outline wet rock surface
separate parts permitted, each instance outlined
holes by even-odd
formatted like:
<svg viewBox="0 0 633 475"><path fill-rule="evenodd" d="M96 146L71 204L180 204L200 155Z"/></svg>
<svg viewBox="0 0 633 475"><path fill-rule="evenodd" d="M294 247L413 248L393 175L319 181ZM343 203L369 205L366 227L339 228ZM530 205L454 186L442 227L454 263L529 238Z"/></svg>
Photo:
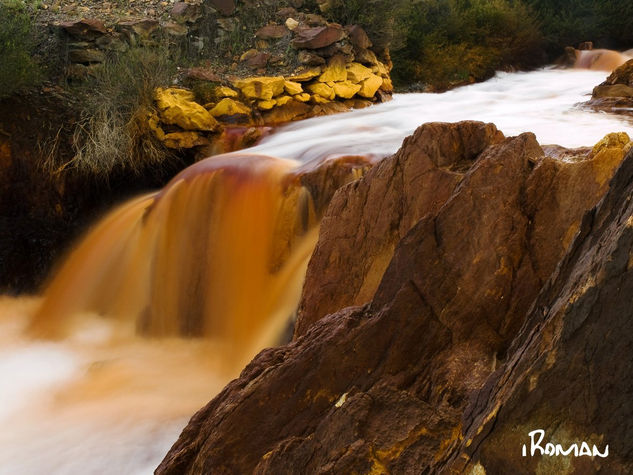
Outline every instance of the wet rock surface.
<svg viewBox="0 0 633 475"><path fill-rule="evenodd" d="M627 215L593 211L582 217L608 192L598 209L615 209L616 200L628 204L622 178L633 165L630 153L610 189L609 180L625 153L622 145L608 145L566 162L547 157L531 133L505 139L492 125L468 122L457 124L427 124L406 140L401 150L359 179L337 191L323 221L319 244L309 267L310 283L319 285L320 261L339 269L323 276L324 283L337 281L341 290L323 294L323 300L336 300L334 314L323 308L306 321L310 308L308 280L294 342L283 347L262 351L224 391L194 416L156 473L367 473L444 473L450 466L458 470L480 464L492 473L522 470L520 448L499 443L513 427L513 407L520 408L525 386L537 376L531 364L561 363L561 370L541 382L550 392L533 391L535 405L568 381L568 391L579 389L562 368L585 371L585 353L578 339L568 357L556 353L559 344L585 324L577 321L565 334L555 324L545 333L535 319L561 314L552 302L562 293L551 289L589 288L611 275L604 272L592 282L595 268L581 256L579 243L595 229L621 229ZM356 251L364 269L378 268L371 293L355 301L363 272L350 272L344 260ZM388 237L358 251L349 240L329 238L347 222L349 235L369 236L376 229L391 230ZM602 246L596 245L597 256L620 269L628 267L628 248L613 259L616 247L605 245L614 234L602 230ZM413 195L442 182L448 190L440 203ZM600 388L584 384L584 394L609 394L609 374L605 371ZM628 339L600 350L605 356L594 364L608 364L611 347L624 352ZM579 229L581 233L550 284L546 284ZM371 263L386 240L392 244L379 266ZM583 279L572 279L560 269L581 265ZM509 377L516 377L517 368L524 368L519 384L507 385ZM469 442L474 436L491 439L490 445ZM620 326L631 311L618 307ZM392 196L380 192L391 181L395 190ZM625 389L620 397L631 393L627 381L613 387ZM594 322L607 338L614 338L599 321ZM510 401L507 410L496 411L498 402ZM538 413L516 409L528 419ZM568 293L559 301L574 306ZM561 407L572 398L555 397ZM510 375L503 386L500 379L506 370ZM567 421L563 408L557 419ZM549 344L554 354L541 352ZM530 308L544 286L536 307ZM525 322L521 336L512 343ZM500 439L492 439L498 427Z"/></svg>
<svg viewBox="0 0 633 475"><path fill-rule="evenodd" d="M633 111L633 60L629 60L611 73L604 82L594 88L592 94L592 98L584 104L593 109L603 111L630 115Z"/></svg>
<svg viewBox="0 0 633 475"><path fill-rule="evenodd" d="M464 437L452 452L448 465L459 471L480 464L490 473L521 471L533 473L630 473L632 469L631 426L627 422L631 409L633 390L630 376L632 364L631 309L630 297L633 287L630 259L633 243L633 209L630 198L633 188L633 154L629 153L612 181L609 191L600 204L584 216L578 237L533 306L519 335L511 347L509 359L472 398L463 418ZM584 441L592 450L595 445L602 454L609 445L608 457L574 457L564 458L544 456L520 457L522 443L530 449L528 431L545 430L543 448L547 443L560 444L565 451L577 443L579 451Z"/></svg>

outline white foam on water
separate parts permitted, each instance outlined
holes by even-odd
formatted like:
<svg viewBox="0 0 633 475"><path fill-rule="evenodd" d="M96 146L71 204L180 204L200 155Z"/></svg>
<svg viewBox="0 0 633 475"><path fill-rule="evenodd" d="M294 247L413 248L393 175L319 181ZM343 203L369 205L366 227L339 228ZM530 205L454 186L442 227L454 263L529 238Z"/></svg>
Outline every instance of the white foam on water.
<svg viewBox="0 0 633 475"><path fill-rule="evenodd" d="M624 116L596 112L576 106L588 100L594 86L602 82L608 75L604 71L544 69L532 72L510 73L499 73L489 81L462 87L440 94L423 93L411 94L396 94L392 101L368 108L330 116L314 118L284 126L249 151L303 161L343 154L387 156L397 151L405 137L411 134L420 125L427 122L455 122L463 120L476 120L494 123L507 137L526 132L534 132L540 144L556 144L568 147L592 146L609 132L625 131L631 133L632 127L631 120Z"/></svg>

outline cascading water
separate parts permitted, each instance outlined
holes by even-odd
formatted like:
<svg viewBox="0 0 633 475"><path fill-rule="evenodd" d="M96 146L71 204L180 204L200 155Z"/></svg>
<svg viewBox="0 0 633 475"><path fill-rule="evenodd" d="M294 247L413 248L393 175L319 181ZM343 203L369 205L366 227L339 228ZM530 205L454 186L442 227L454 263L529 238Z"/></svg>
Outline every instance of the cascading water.
<svg viewBox="0 0 633 475"><path fill-rule="evenodd" d="M627 119L574 108L606 74L600 72L548 70L529 73L501 74L492 80L445 93L396 95L392 102L354 112L303 121L283 127L247 153L232 154L207 159L182 172L162 191L133 200L111 213L90 232L59 269L42 299L0 300L0 392L3 403L0 413L0 473L149 473L156 466L191 414L213 396L257 350L276 341L297 305L306 264L316 240L319 217L334 187L326 174L311 182L304 180L313 168L293 161L320 163L329 157L352 155L382 157L396 151L404 137L424 122L472 119L493 122L507 135L533 130L541 143L556 143L570 147L592 145L609 132L630 129ZM349 170L337 185L358 177L366 163L360 158L348 157ZM255 154L271 155L290 160L276 159Z"/></svg>
<svg viewBox="0 0 633 475"><path fill-rule="evenodd" d="M281 333L298 302L307 261L316 241L317 222L310 194L291 173L298 163L264 156L239 154L234 156L217 156L191 166L176 177L161 192L133 200L106 217L81 243L54 278L31 325L31 334L46 338L65 338L82 324L82 313L91 312L115 320L130 333L157 337L180 336L208 338L226 346L224 353L227 362L240 367L254 355L252 349L272 344Z"/></svg>

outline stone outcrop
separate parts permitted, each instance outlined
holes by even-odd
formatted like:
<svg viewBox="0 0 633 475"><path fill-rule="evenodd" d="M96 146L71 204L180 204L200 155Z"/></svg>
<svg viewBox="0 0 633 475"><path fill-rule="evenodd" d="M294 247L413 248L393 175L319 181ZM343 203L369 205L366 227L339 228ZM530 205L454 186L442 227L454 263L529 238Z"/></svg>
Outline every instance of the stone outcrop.
<svg viewBox="0 0 633 475"><path fill-rule="evenodd" d="M505 139L493 126L479 123L427 124L407 139L398 154L378 164L361 179L337 190L323 221L317 250L310 263L295 341L281 348L263 350L225 390L194 416L160 466L156 473L440 473L464 461L485 466L522 471L521 465L502 465L509 448L505 434L514 435L512 412L531 385L547 387L556 396L556 381L575 381L568 389L594 393L603 389L574 380L561 369L542 381L529 363L537 362L548 372L561 360L581 378L587 348L561 336L560 327L552 323L550 332L538 332L543 315L559 316L560 305L589 310L593 305L575 304L597 296L606 302L614 296L589 290L610 273L595 274L590 261L582 260L578 245L590 224L607 230L601 234L608 240L614 227L624 230L628 214L588 214L601 219L582 218L601 198L622 192L618 177L610 190L609 179L624 154L620 138L611 138L584 156L565 162L547 156L530 133ZM564 273L558 288L547 284L542 295L561 296L559 306L550 306L551 299L528 314L527 327L534 318L534 333L521 333L527 353L511 345L532 305L577 233L581 232L564 262L577 262L583 267L574 280ZM628 269L630 243L618 254L600 241L594 247L608 268ZM324 307L308 322L311 285L323 283L322 301L336 300L334 314ZM535 421L565 420L565 401L584 402L568 394L557 411L537 413L519 409L518 414ZM574 354L541 354L542 345L556 345L559 340L578 346ZM508 386L500 375L516 376L516 363L528 353L520 383ZM354 300L369 268L372 274L365 298ZM624 326L630 310L611 313ZM516 398L505 413L494 403ZM630 377L620 376L625 393L630 395ZM609 365L609 349L605 347L599 364ZM546 392L534 391L532 401L546 400ZM365 263L350 269L350 254ZM583 320L568 322L574 330L584 327ZM487 453L485 445L471 442L490 437ZM633 155L624 162L633 170ZM619 201L630 208L624 192ZM519 445L513 461L521 462ZM371 244L357 248L366 236ZM494 440L496 427L505 430ZM331 287L336 280L340 290Z"/></svg>
<svg viewBox="0 0 633 475"><path fill-rule="evenodd" d="M537 299L520 334L512 346L509 359L472 398L463 418L463 433L443 465L459 472L481 467L488 473L629 473L633 470L630 419L633 385L630 375L632 339L630 297L633 287L630 256L633 248L633 208L630 197L633 192L633 154L629 154L613 179L609 192L597 207L585 215L573 246ZM575 444L580 454L585 441L593 454L594 444L603 455L608 445L608 457L555 457L543 455L530 456L530 431L544 430L543 449L549 443L560 446L566 451ZM528 457L520 457L524 443Z"/></svg>
<svg viewBox="0 0 633 475"><path fill-rule="evenodd" d="M584 104L592 109L618 113L630 114L633 106L633 58L613 71L604 82L594 88L592 94L592 98Z"/></svg>
<svg viewBox="0 0 633 475"><path fill-rule="evenodd" d="M357 107L365 107L368 103L388 101L394 88L390 78L390 62L381 62L371 48L371 41L361 26L329 23L321 16L285 7L276 14L281 23L270 22L254 31L254 44L237 58L230 70L200 66L185 69L177 79L175 88L164 88L156 91L158 114L149 114L148 123L155 136L168 148L195 149L194 153L202 153L200 147L207 147L222 135L222 127L244 126L257 127L276 125L295 120L345 111ZM110 55L121 54L136 46L149 47L156 44L173 44L183 37L197 39L196 47L205 52L213 42L223 42L223 36L235 31L236 5L232 2L176 2L169 12L169 18L124 19L107 26L99 20L84 19L57 24L68 49L67 77L80 82L93 74ZM216 38L209 36L204 24L215 21L219 27L215 30ZM183 91L187 88L208 91L199 98ZM166 96L172 96L169 108L165 104ZM185 110L194 116L190 119L186 118ZM173 102L179 96L180 102Z"/></svg>
<svg viewBox="0 0 633 475"><path fill-rule="evenodd" d="M345 56L338 54L328 59L325 65L301 69L291 76L258 76L235 79L227 85L214 86L211 95L215 101L202 104L196 104L193 92L178 88L159 89L156 93L159 117L151 116L150 127L156 137L170 148L186 148L208 145L218 134L200 134L201 131L219 132L221 125L191 125L192 120L199 122L208 115L225 125L270 126L310 117L341 112L352 108L363 107L372 101L382 101L391 93L392 87L388 71L384 65L373 70L357 62L347 62ZM189 72L196 80L216 83L219 78L213 75L208 76L205 70L198 68ZM179 129L165 135L167 126L177 125ZM191 120L176 112L190 110ZM168 97L170 102L170 107L165 106ZM178 98L180 102L173 102Z"/></svg>

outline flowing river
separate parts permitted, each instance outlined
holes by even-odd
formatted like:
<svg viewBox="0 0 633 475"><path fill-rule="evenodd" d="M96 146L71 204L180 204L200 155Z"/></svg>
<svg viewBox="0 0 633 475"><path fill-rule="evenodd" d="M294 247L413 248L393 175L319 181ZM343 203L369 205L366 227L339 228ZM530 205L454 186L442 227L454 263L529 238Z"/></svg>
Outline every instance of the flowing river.
<svg viewBox="0 0 633 475"><path fill-rule="evenodd" d="M316 224L296 236L285 229L281 236L297 243L291 250L273 243L280 230L265 217L271 209L284 211L273 219L288 222L303 198L299 191L280 206L277 195L263 194L269 183L277 184L292 162L284 161L265 167L266 180L233 166L233 180L217 181L218 164L196 165L162 192L140 198L108 218L113 224L99 225L56 278L50 295L43 298L0 299L0 474L143 474L152 472L193 413L213 397L238 370L227 366L221 355L237 351L212 334L237 335L237 342L256 341L245 355L247 361L265 341L248 333L267 329L241 320L252 313L247 306L219 305L217 296L230 295L235 301L249 299L283 317L296 302L307 259L314 244ZM378 159L397 151L403 139L424 122L474 119L494 123L507 136L532 131L541 144L557 144L568 147L591 146L609 132L632 130L629 118L581 109L576 104L587 100L593 87L604 79L607 73L577 70L543 70L527 73L502 73L488 81L440 94L401 94L388 103L339 115L311 119L281 127L249 152L305 162L343 155L372 155ZM123 318L117 312L139 313L141 308L152 308L156 314L173 307L173 313L205 312L241 315L238 329L221 322L226 316L171 323L168 316L143 320L152 337L137 337L138 320ZM197 255L209 242L223 243L212 262L220 278L210 271L191 276L190 267L203 259ZM270 261L265 253L272 247L279 261L274 279L262 271L257 274L244 267L259 259L263 270ZM245 261L243 252L225 252L229 246L248 246L249 240L273 239ZM217 299L189 308L187 294L206 299L207 292L195 294L193 287L203 280ZM226 187L242 200L200 204L198 217L187 214L208 196L220 196ZM196 228L192 240L176 250L172 245L182 228ZM178 336L179 330L199 325L214 330L189 339ZM90 304L116 316L114 320L104 320ZM62 314L63 332L48 311ZM129 309L116 299L124 293ZM159 275L148 276L158 265ZM185 297L173 290L182 287ZM185 260L188 266L174 270ZM210 231L204 222L215 223ZM237 233L246 238L235 242ZM286 291L292 298L279 297Z"/></svg>

